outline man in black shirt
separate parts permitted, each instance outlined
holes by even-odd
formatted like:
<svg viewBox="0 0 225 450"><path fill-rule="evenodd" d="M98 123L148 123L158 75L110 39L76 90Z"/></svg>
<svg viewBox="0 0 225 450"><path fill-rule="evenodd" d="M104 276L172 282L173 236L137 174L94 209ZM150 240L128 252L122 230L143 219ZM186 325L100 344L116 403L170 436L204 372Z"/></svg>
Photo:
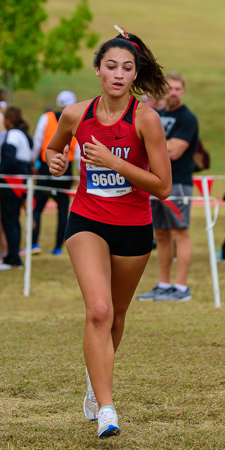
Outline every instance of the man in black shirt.
<svg viewBox="0 0 225 450"><path fill-rule="evenodd" d="M138 300L168 300L172 299L182 301L190 300L191 294L187 284L187 277L192 257L192 247L189 233L190 213L191 203L189 197L191 197L193 189L192 182L192 174L194 170L194 165L193 156L197 147L198 137L198 123L194 114L183 104L182 99L185 92L185 81L182 75L176 72L170 72L167 76L167 80L170 86L169 91L165 98L166 102L165 108L159 111L160 118L165 131L168 152L171 160L173 184L171 194L171 196L183 197L182 199L170 201L166 204L158 200L152 200L153 225L155 230L155 236L157 243L159 267L159 281L153 290L137 296ZM176 247L177 265L177 269L175 282L172 286L170 279L171 268L174 255L174 242Z"/></svg>

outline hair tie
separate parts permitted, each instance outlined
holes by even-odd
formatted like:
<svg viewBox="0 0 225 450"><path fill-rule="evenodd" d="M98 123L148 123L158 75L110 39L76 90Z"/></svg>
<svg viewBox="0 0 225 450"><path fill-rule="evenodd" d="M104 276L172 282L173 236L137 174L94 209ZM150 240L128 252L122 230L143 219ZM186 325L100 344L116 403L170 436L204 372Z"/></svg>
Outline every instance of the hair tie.
<svg viewBox="0 0 225 450"><path fill-rule="evenodd" d="M129 34L125 31L127 30L123 29L116 25L113 25L113 26L127 41L128 39L130 43L133 45L134 45L138 48L139 52L141 51L139 45L136 43L132 41L129 40L129 38Z"/></svg>
<svg viewBox="0 0 225 450"><path fill-rule="evenodd" d="M138 49L139 52L141 52L140 48L138 44L132 41L131 42L130 40L131 44L135 45Z"/></svg>

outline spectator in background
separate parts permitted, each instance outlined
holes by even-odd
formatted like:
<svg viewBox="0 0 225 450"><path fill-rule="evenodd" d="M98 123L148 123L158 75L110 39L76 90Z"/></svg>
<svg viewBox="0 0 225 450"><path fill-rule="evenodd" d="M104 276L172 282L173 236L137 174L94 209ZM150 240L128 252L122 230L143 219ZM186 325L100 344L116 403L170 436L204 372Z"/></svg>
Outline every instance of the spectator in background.
<svg viewBox="0 0 225 450"><path fill-rule="evenodd" d="M156 100L154 100L150 94L146 95L142 95L142 99L141 97L142 102L146 104L148 106L157 111L164 108L165 106L165 97L159 96L156 97ZM155 237L153 239L153 249L156 249L157 247L157 243Z"/></svg>
<svg viewBox="0 0 225 450"><path fill-rule="evenodd" d="M137 296L138 300L168 300L172 299L182 301L188 301L191 297L191 293L187 285L187 277L192 257L192 247L189 232L191 202L187 197L192 196L192 174L194 170L194 166L193 155L196 149L198 141L198 123L194 114L184 105L182 100L185 93L185 81L182 75L176 72L172 72L167 75L167 80L170 86L169 90L165 97L166 105L164 109L158 111L164 128L167 141L167 148L171 160L173 185L172 187L171 196L184 196L184 199L174 201L169 204L165 204L157 200L152 200L153 225L155 230L155 237L157 242L159 269L159 281L153 290ZM174 254L174 241L176 245L177 255L177 270L175 284L172 285L170 280L172 263Z"/></svg>
<svg viewBox="0 0 225 450"><path fill-rule="evenodd" d="M5 125L7 132L5 141L2 146L0 169L0 173L4 174L17 175L19 174L30 175L31 171L31 167L32 147L33 143L32 139L28 133L28 126L22 117L22 112L17 106L9 106L6 110L4 116ZM14 267L22 268L22 263L19 255L20 235L20 224L19 219L21 206L23 202L24 198L22 190L13 188L1 188L1 204L2 222L8 245L8 252L0 266L0 271L12 269ZM0 181L7 183L6 176ZM7 181L11 183L12 179Z"/></svg>
<svg viewBox="0 0 225 450"><path fill-rule="evenodd" d="M68 217L69 205L69 196L62 192L57 192L56 188L69 190L71 188L72 180L58 181L54 180L40 180L37 181L37 186L44 186L51 187L53 191L48 191L36 190L34 196L35 205L33 213L34 225L33 225L32 248L32 254L38 254L41 252L41 248L38 242L40 230L42 212L50 196L57 202L58 208L58 222L55 246L51 252L54 255L58 255L62 254L62 247L64 240L64 233ZM59 119L64 108L77 102L75 94L70 91L61 91L56 98L57 111L47 111L46 113L42 114L38 121L33 138L34 142L33 151L33 159L39 169L39 175L43 175L50 176L48 165L46 164L45 151L50 140L54 134L57 128ZM75 138L73 138L71 142L69 154L69 160L71 163L75 156L79 163L79 158L77 155L79 151L79 147ZM72 164L70 164L64 176L72 176ZM20 256L26 255L26 249L24 249L20 252Z"/></svg>
<svg viewBox="0 0 225 450"><path fill-rule="evenodd" d="M8 97L7 91L4 89L0 89L0 163L1 161L1 148L6 136L6 130L4 120L4 114L7 107ZM4 231L2 226L1 215L1 203L0 206L0 262L2 262L4 256L6 255L7 251L7 242Z"/></svg>

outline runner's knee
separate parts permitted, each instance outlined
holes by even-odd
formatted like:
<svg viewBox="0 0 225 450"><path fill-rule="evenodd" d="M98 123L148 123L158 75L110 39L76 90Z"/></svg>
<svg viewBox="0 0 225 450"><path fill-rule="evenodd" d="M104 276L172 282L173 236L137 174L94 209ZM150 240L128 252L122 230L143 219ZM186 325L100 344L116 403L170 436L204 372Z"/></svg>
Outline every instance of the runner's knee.
<svg viewBox="0 0 225 450"><path fill-rule="evenodd" d="M91 323L95 326L99 326L108 322L112 323L113 319L113 314L112 307L108 304L104 302L98 301L92 306L92 307L87 310L87 320L93 322Z"/></svg>
<svg viewBox="0 0 225 450"><path fill-rule="evenodd" d="M173 229L171 230L172 238L176 243L178 243L187 239L189 240L190 238L189 229L187 228L176 228L178 229Z"/></svg>

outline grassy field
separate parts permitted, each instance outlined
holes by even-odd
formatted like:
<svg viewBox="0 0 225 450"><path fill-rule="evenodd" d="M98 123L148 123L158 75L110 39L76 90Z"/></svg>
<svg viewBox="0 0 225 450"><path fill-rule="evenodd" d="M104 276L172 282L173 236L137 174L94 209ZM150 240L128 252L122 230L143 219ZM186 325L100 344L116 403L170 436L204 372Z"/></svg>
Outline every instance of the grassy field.
<svg viewBox="0 0 225 450"><path fill-rule="evenodd" d="M0 280L0 358L1 362L0 383L0 450L19 450L114 449L145 450L149 449L166 450L225 450L225 378L224 374L225 340L224 314L225 294L225 264L218 265L222 308L215 308L213 294L203 207L193 207L191 232L194 248L194 257L189 276L189 284L193 297L191 301L185 304L170 302L139 302L134 298L128 314L123 341L116 358L114 382L114 398L122 430L121 437L98 441L96 424L87 422L82 411L82 404L85 393L85 377L82 341L85 313L82 298L66 250L62 256L56 257L50 255L56 221L54 214L44 215L41 237L42 254L32 258L31 296L23 297L23 273L17 270L2 273ZM154 250L136 293L151 289L157 281L157 254ZM224 238L225 207L221 207L214 231L217 249ZM22 220L23 228L25 216Z"/></svg>
<svg viewBox="0 0 225 450"><path fill-rule="evenodd" d="M225 73L224 64L225 53L224 40L225 28L224 24L225 4L223 0L191 0L163 0L159 1L155 0L116 0L107 3L103 0L90 0L89 2L93 15L92 27L102 35L99 43L114 36L113 24L117 24L139 35L150 47L161 64L165 67L165 71L176 70L181 71L187 79L187 92L185 98L185 102L197 115L200 125L201 136L212 157L210 173L215 174L224 173L225 162L224 103L225 90L224 77ZM55 105L55 99L58 92L64 89L74 90L79 101L99 95L100 91L99 81L95 76L92 65L93 50L80 49L84 62L84 68L79 72L68 75L60 73L54 74L44 73L34 91L20 91L14 95L14 102L21 105L31 125L32 133L37 119L47 104ZM77 1L47 0L46 7L49 15L48 28L56 25L61 15L69 16L76 6Z"/></svg>
<svg viewBox="0 0 225 450"><path fill-rule="evenodd" d="M128 313L124 337L116 358L114 382L114 399L122 431L121 436L103 441L98 441L96 424L87 422L82 411L82 406L86 385L82 343L85 314L83 300L66 251L58 258L49 253L54 244L56 218L54 214L44 215L40 243L43 251L40 256L32 258L31 292L29 297L23 297L23 271L0 272L0 450L83 450L87 449L134 450L225 450L225 378L224 374L225 340L225 264L218 264L222 308L215 308L203 207L192 207L191 227L194 255L188 280L193 299L185 304L170 302L139 302L134 298ZM102 36L101 42L114 36L113 23L140 35L151 48L167 71L174 69L182 72L187 78L187 90L185 101L199 118L202 139L212 158L209 174L223 174L225 166L224 101L224 22L225 0L182 0L161 1L151 0L116 0L107 3L102 0L89 0L94 17L92 25ZM14 102L21 106L34 131L36 121L47 104L54 105L56 96L61 89L73 89L80 101L100 94L99 80L95 77L92 65L93 51L82 50L84 69L69 76L59 73L54 75L45 73L33 91L20 91L14 94ZM55 25L61 15L69 16L77 2L71 1L47 0L46 7L49 13L49 27ZM158 279L157 250L153 252L136 293L147 291L154 286ZM225 206L219 209L219 215L214 229L216 248L220 247L224 239ZM220 199L225 191L225 180L216 180L211 193ZM20 247L24 247L25 215L21 218L23 234Z"/></svg>

